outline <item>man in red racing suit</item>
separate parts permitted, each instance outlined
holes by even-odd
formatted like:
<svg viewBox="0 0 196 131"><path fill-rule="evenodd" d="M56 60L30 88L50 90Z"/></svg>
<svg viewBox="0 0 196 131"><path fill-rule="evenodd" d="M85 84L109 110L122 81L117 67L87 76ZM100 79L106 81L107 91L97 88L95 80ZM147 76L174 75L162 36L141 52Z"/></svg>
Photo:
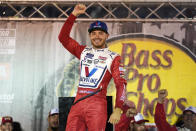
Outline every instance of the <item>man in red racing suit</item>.
<svg viewBox="0 0 196 131"><path fill-rule="evenodd" d="M123 70L120 64L120 56L106 48L106 44L105 42L108 37L107 26L104 22L99 21L92 23L89 29L89 34L91 41L93 47L89 47L80 45L74 40L70 36L70 32L77 16L84 13L86 9L85 5L79 4L75 6L73 11L64 24L59 35L59 39L62 44L66 49L80 60L80 77L78 89L75 101L100 89L101 91L92 96L85 99L72 106L67 120L66 131L86 131L88 128L88 131L104 131L105 129L107 118L107 103L106 99L107 87L112 77L116 86L116 103L115 108L109 120L110 123L115 124L119 121L121 116L122 108L126 95L126 82L124 78L122 78L122 74Z"/></svg>

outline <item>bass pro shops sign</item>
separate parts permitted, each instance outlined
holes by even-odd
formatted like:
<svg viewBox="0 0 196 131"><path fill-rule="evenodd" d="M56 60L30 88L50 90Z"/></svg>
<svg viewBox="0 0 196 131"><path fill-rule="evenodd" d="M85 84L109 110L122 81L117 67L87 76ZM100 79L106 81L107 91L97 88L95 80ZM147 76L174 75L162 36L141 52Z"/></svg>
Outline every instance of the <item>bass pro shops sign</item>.
<svg viewBox="0 0 196 131"><path fill-rule="evenodd" d="M177 118L182 112L186 107L191 105L196 107L196 96L195 98L196 90L196 56L189 50L181 44L173 40L164 37L152 35L138 34L124 34L126 35L117 36L112 38L107 41L109 49L121 55L122 59L122 63L126 69L125 74L127 81L127 96L130 101L133 102L138 112L140 112L144 115L146 119L150 120L150 123L154 123L154 115L157 98L159 89L168 89L168 96L165 105L168 121L172 124L174 124ZM115 97L115 91L107 94Z"/></svg>

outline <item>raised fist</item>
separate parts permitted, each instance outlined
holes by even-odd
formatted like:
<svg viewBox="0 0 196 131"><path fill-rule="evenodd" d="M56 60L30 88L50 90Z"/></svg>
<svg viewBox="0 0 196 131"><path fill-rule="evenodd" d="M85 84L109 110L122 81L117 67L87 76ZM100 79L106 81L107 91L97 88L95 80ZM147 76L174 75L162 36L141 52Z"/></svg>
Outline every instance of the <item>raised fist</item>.
<svg viewBox="0 0 196 131"><path fill-rule="evenodd" d="M77 4L74 8L73 12L72 13L73 15L77 17L78 16L81 14L84 14L86 10L86 6L83 4Z"/></svg>
<svg viewBox="0 0 196 131"><path fill-rule="evenodd" d="M168 95L168 93L166 89L162 89L158 91L158 103L164 104L163 103L165 99Z"/></svg>

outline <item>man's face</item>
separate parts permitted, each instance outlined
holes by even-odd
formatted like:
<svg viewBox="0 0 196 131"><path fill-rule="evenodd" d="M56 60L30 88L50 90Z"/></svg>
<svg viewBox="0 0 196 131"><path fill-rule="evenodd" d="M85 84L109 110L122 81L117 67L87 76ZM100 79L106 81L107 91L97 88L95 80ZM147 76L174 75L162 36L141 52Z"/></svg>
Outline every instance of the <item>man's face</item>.
<svg viewBox="0 0 196 131"><path fill-rule="evenodd" d="M2 124L2 131L13 131L13 127L12 123L8 122L4 123L6 124Z"/></svg>
<svg viewBox="0 0 196 131"><path fill-rule="evenodd" d="M59 115L57 114L53 115L52 115L48 117L48 121L50 129L51 128L58 128L59 126Z"/></svg>
<svg viewBox="0 0 196 131"><path fill-rule="evenodd" d="M196 117L196 114L195 114L190 111L186 111L183 115L183 118L184 124L186 128L191 129L193 124L194 117Z"/></svg>
<svg viewBox="0 0 196 131"><path fill-rule="evenodd" d="M97 30L93 31L89 34L90 39L92 44L95 49L101 49L106 47L106 43L105 43L109 35L103 31Z"/></svg>

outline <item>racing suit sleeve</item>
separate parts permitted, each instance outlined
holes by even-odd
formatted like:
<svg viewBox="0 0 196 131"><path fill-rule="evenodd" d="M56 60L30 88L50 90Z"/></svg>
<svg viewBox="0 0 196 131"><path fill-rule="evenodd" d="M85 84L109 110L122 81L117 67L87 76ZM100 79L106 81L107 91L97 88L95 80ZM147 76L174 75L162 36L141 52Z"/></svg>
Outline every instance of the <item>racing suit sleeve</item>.
<svg viewBox="0 0 196 131"><path fill-rule="evenodd" d="M70 37L70 33L73 25L76 18L76 15L75 17L72 13L67 19L64 24L61 30L58 39L59 37L59 40L66 49L75 56L79 59L80 59L80 57L81 53L86 46L78 44L77 42Z"/></svg>
<svg viewBox="0 0 196 131"><path fill-rule="evenodd" d="M120 120L115 126L115 131L128 131L130 122L133 118L130 118L126 116L126 113L123 113L121 116Z"/></svg>
<svg viewBox="0 0 196 131"><path fill-rule="evenodd" d="M116 88L116 101L115 108L118 108L116 107L123 109L123 104L126 98L126 83L127 83L125 79L121 76L125 75L122 73L124 73L123 68L122 68L120 63L121 61L121 60L120 56L116 56L118 57L115 57L112 63L111 68L111 73L114 80L114 81Z"/></svg>
<svg viewBox="0 0 196 131"><path fill-rule="evenodd" d="M159 131L177 131L177 128L175 126L171 126L167 121L166 119L166 115L165 113L163 104L157 103L155 110L155 115L154 117L156 125Z"/></svg>

